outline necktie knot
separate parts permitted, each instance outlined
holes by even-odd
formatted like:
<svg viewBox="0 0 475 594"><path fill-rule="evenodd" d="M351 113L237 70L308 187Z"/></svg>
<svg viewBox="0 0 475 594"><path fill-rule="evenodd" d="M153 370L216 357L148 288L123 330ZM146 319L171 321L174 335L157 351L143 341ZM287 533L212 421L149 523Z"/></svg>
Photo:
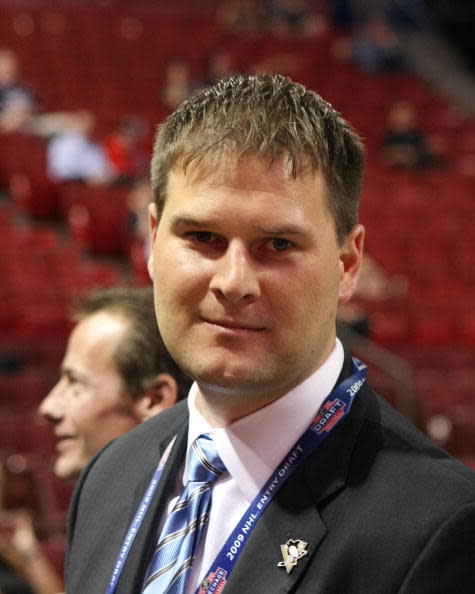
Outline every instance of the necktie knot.
<svg viewBox="0 0 475 594"><path fill-rule="evenodd" d="M193 443L190 451L189 470L189 481L207 483L211 483L221 476L226 469L221 459L218 454L214 443L211 437L206 434L201 434Z"/></svg>

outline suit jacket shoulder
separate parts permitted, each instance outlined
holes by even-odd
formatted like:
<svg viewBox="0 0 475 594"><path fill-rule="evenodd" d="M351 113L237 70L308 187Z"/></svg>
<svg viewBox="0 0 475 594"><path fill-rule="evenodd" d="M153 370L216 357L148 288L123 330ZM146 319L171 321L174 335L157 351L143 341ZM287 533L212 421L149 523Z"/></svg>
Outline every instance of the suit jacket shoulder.
<svg viewBox="0 0 475 594"><path fill-rule="evenodd" d="M225 590L226 594L250 591L268 594L275 592L296 592L310 594L368 594L453 594L475 590L475 473L437 447L369 388L365 386L355 400L350 414L284 485L262 516L235 567ZM289 574L278 564L282 559L281 548L289 539L307 542L307 553Z"/></svg>

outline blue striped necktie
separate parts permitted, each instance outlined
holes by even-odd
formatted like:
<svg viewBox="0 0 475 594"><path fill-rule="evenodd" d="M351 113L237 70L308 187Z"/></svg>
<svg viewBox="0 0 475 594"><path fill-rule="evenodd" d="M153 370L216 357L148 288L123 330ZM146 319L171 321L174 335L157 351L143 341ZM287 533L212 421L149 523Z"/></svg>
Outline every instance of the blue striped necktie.
<svg viewBox="0 0 475 594"><path fill-rule="evenodd" d="M165 522L159 540L148 569L143 589L143 594L183 594L188 574L204 526L207 522L211 496L211 485L226 469L217 452L211 437L203 433L193 443L190 451L189 480L183 492Z"/></svg>

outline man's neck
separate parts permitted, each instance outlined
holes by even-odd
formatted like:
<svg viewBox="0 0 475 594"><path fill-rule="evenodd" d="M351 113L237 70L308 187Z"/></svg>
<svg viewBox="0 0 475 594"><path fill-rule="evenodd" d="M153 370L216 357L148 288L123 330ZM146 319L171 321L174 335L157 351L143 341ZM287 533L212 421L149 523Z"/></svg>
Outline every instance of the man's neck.
<svg viewBox="0 0 475 594"><path fill-rule="evenodd" d="M212 393L208 390L203 390L199 387L196 399L196 407L199 413L207 420L211 427L216 428L226 427L235 421L248 415L266 406L284 395L287 391L277 394L273 394L263 398L255 399L214 392Z"/></svg>
<svg viewBox="0 0 475 594"><path fill-rule="evenodd" d="M335 348L335 342L313 367L302 372L300 376L294 376L286 382L281 382L275 385L259 386L239 385L228 388L197 382L198 388L195 404L198 411L213 428L225 427L238 420L263 408L282 397L308 378L326 362Z"/></svg>

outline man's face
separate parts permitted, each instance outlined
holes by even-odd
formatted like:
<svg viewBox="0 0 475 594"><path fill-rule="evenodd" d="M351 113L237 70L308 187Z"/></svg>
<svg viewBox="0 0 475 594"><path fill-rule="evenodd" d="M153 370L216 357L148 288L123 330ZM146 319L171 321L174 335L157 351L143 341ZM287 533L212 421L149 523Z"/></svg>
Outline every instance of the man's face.
<svg viewBox="0 0 475 594"><path fill-rule="evenodd" d="M123 339L127 323L121 318L105 312L99 312L86 317L76 325L69 338L67 349L61 368L61 376L58 382L40 405L40 413L54 425L54 434L56 439L57 457L55 464L55 474L65 480L74 480L92 457L108 442L132 428L138 422L133 414L131 405L126 396L123 381L112 358L119 342Z"/></svg>
<svg viewBox="0 0 475 594"><path fill-rule="evenodd" d="M155 207L151 206L152 253L149 265L155 288L155 304L160 331L170 352L180 365L198 381L202 392L254 403L236 414L242 415L279 397L312 374L327 358L335 345L335 320L338 301L350 298L359 268L364 229L357 225L342 246L338 245L334 222L327 207L325 183L320 173L303 175L294 179L289 176L285 159L272 165L255 158L248 158L240 162L230 157L215 162L211 166L186 174L179 170L170 172L166 200L161 218L157 221Z"/></svg>

